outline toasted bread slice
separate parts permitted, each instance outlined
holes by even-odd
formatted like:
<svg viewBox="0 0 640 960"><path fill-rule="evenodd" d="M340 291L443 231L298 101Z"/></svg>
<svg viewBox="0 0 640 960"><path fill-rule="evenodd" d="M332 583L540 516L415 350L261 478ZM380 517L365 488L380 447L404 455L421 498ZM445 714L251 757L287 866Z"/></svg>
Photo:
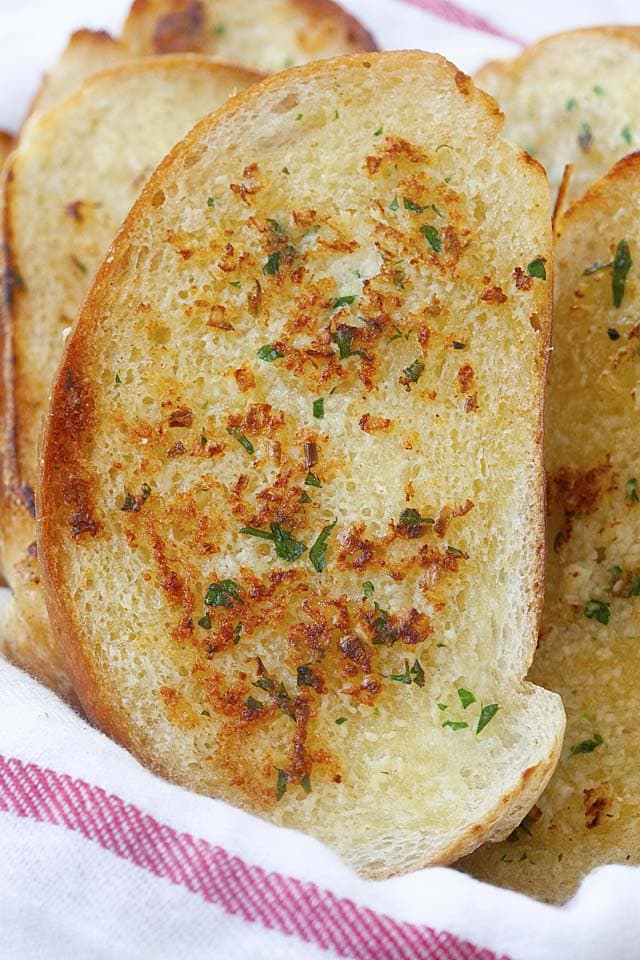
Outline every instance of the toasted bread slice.
<svg viewBox="0 0 640 960"><path fill-rule="evenodd" d="M123 29L122 42L133 55L163 54L169 52L190 51L221 56L267 72L276 72L308 61L356 52L376 50L375 40L356 19L330 0L263 0L258 4L249 0L135 0Z"/></svg>
<svg viewBox="0 0 640 960"><path fill-rule="evenodd" d="M547 425L547 448L549 507L547 593L540 644L531 673L537 683L551 683L562 695L568 718L565 745L556 773L532 814L510 842L479 851L464 866L475 875L553 902L567 900L590 869L604 863L640 863L640 824L637 805L640 792L637 746L640 739L640 720L633 706L640 666L640 439L637 428L640 309L640 229L638 222L640 187L640 153L624 158L561 218L557 226L557 286Z"/></svg>
<svg viewBox="0 0 640 960"><path fill-rule="evenodd" d="M43 450L39 534L52 620L85 710L99 725L164 776L325 840L361 873L374 878L453 859L489 837L505 835L531 805L555 765L564 723L559 697L523 682L535 646L542 589L543 529L542 408L551 294L550 201L546 177L534 160L501 138L498 107L448 62L435 55L402 52L347 57L290 70L251 89L196 127L157 170L123 227L88 296L56 380Z"/></svg>
<svg viewBox="0 0 640 960"><path fill-rule="evenodd" d="M5 576L14 590L19 613L32 632L32 643L8 634L3 645L11 657L64 694L69 689L59 683L63 668L51 643L34 556L35 527L33 509L38 436L53 374L62 350L64 331L71 325L96 268L142 185L162 157L201 117L223 103L231 94L260 78L257 74L244 68L185 53L164 58L139 59L96 76L59 105L30 121L12 158L4 185L5 210L3 232L8 262L7 298L2 306L3 395L2 399L3 475L0 538ZM51 659L50 675L41 665Z"/></svg>
<svg viewBox="0 0 640 960"><path fill-rule="evenodd" d="M31 105L30 114L44 112L80 86L85 79L120 63L129 56L123 46L106 32L82 29L73 33L67 45L54 66L44 77L40 87Z"/></svg>
<svg viewBox="0 0 640 960"><path fill-rule="evenodd" d="M635 95L640 68L640 29L631 27L603 27L572 31L548 37L526 49L521 55L510 61L493 61L477 73L475 81L497 99L506 116L505 133L540 161L546 169L553 189L559 188L566 163L574 164L568 191L568 200L576 199L616 161L640 144L640 103Z"/></svg>

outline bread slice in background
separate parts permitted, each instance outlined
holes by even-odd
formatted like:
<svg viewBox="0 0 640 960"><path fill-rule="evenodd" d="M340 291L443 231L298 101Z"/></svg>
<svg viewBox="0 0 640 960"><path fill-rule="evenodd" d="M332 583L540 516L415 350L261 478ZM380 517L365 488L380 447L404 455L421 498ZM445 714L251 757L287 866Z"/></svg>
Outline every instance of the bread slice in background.
<svg viewBox="0 0 640 960"><path fill-rule="evenodd" d="M104 31L96 31L88 29L81 29L73 33L57 62L43 78L41 85L31 104L30 114L44 112L77 88L88 77L117 65L127 58L127 53L120 43Z"/></svg>
<svg viewBox="0 0 640 960"><path fill-rule="evenodd" d="M68 332L96 269L125 216L154 167L197 120L225 102L232 94L260 78L247 69L187 53L161 58L140 58L94 77L49 112L31 118L7 169L3 185L4 217L2 231L8 267L8 298L1 304L3 373L0 409L3 477L0 535L3 571L13 591L17 609L8 613L13 622L22 617L23 630L6 632L2 645L8 656L62 693L70 694L63 665L50 637L35 554L34 496L38 437L53 375Z"/></svg>
<svg viewBox="0 0 640 960"><path fill-rule="evenodd" d="M191 51L224 57L267 72L277 72L297 64L344 54L376 50L375 40L356 19L331 0L263 0L259 3L249 0L135 0L123 28L122 41L133 55L160 54L183 51Z"/></svg>
<svg viewBox="0 0 640 960"><path fill-rule="evenodd" d="M551 684L562 696L567 713L567 730L561 759L551 783L524 824L507 843L481 849L465 863L464 869L480 878L553 902L565 901L591 869L603 863L640 863L640 822L638 818L640 721L635 704L640 662L640 443L637 426L640 312L640 153L624 158L557 222L556 303L547 418L548 517L547 590L540 643L530 675L537 684ZM627 242L631 264L626 274L623 240ZM620 305L614 303L613 278L617 277ZM596 268L615 259L618 250L617 267Z"/></svg>
<svg viewBox="0 0 640 960"><path fill-rule="evenodd" d="M503 837L523 818L553 770L565 722L559 697L523 681L534 652L543 580L542 410L552 286L549 188L539 164L500 137L501 116L494 102L438 55L404 52L347 57L288 71L249 90L197 126L159 167L124 225L82 309L57 377L43 448L38 527L50 614L84 708L92 719L160 774L272 820L317 835L366 876L380 877L458 857L486 839Z"/></svg>
<svg viewBox="0 0 640 960"><path fill-rule="evenodd" d="M553 190L559 187L566 163L574 164L567 199L573 200L582 195L589 185L605 174L615 161L640 146L640 101L636 95L640 68L640 27L603 27L577 30L550 36L529 47L519 56L509 61L493 61L476 74L476 82L496 98L505 114L505 134L523 147L546 168Z"/></svg>

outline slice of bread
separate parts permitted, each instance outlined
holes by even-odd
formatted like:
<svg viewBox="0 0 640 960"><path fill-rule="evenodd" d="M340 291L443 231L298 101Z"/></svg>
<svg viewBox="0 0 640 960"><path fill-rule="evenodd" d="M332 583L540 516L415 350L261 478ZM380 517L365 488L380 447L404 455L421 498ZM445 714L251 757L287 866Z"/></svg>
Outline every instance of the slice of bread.
<svg viewBox="0 0 640 960"><path fill-rule="evenodd" d="M359 22L331 0L263 0L258 4L250 0L135 0L123 29L122 42L133 55L160 54L181 51L191 51L224 57L267 72L275 72L309 61L356 52L376 50L375 40Z"/></svg>
<svg viewBox="0 0 640 960"><path fill-rule="evenodd" d="M418 52L350 56L288 71L251 89L196 127L156 171L122 229L82 309L55 384L43 447L38 528L52 622L87 714L155 770L185 785L322 838L363 874L374 878L454 859L488 838L506 835L530 807L554 768L565 721L559 697L522 681L535 650L543 571L542 411L552 286L549 190L540 165L500 136L501 116L494 102L442 57Z"/></svg>
<svg viewBox="0 0 640 960"><path fill-rule="evenodd" d="M640 68L640 29L627 27L604 27L572 31L548 37L526 49L520 56L510 61L493 61L477 73L475 81L497 99L506 116L505 133L540 161L546 169L553 189L559 188L566 163L572 163L574 167L569 185L568 200L576 199L618 159L640 145L640 102L635 94Z"/></svg>
<svg viewBox="0 0 640 960"><path fill-rule="evenodd" d="M640 193L640 153L624 158L558 221L556 303L547 421L547 451L549 507L546 602L540 643L531 672L536 683L551 684L562 696L567 712L567 731L561 760L548 788L511 842L477 851L464 868L478 877L554 902L567 900L590 869L604 863L640 863L640 822L638 818L640 718L634 704L640 667L640 442L637 428L640 315L640 232L637 197Z"/></svg>
<svg viewBox="0 0 640 960"><path fill-rule="evenodd" d="M118 64L127 58L128 54L118 41L111 37L107 32L82 29L73 33L68 43L57 62L43 78L41 85L31 105L30 114L44 112L80 86L86 78Z"/></svg>
<svg viewBox="0 0 640 960"><path fill-rule="evenodd" d="M3 376L0 398L3 480L0 534L4 575L14 590L18 612L31 632L31 640L8 633L1 643L11 658L66 695L69 687L60 684L63 667L50 638L34 553L35 527L33 509L38 437L54 371L61 353L65 331L71 326L94 272L144 182L164 155L196 122L238 90L259 79L259 75L244 68L185 53L162 58L137 59L92 78L52 110L33 118L25 129L5 175L3 238L8 263L5 301L1 304ZM50 673L42 667L50 661Z"/></svg>

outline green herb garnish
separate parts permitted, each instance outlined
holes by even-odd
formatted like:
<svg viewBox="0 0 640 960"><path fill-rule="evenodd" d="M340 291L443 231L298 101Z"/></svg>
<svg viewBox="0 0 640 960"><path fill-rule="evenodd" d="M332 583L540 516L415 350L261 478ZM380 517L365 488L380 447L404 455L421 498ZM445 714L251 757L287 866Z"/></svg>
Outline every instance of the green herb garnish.
<svg viewBox="0 0 640 960"><path fill-rule="evenodd" d="M572 746L570 749L570 756L575 756L581 754L591 753L604 742L600 734L594 734L592 739L584 740L576 745Z"/></svg>
<svg viewBox="0 0 640 960"><path fill-rule="evenodd" d="M212 624L210 613L207 612L205 615L198 620L198 625L206 630L211 630Z"/></svg>
<svg viewBox="0 0 640 960"><path fill-rule="evenodd" d="M250 696L246 699L245 704L251 711L256 712L263 710L264 704L260 701Z"/></svg>
<svg viewBox="0 0 640 960"><path fill-rule="evenodd" d="M209 606L229 608L233 606L233 600L241 602L239 585L235 581L228 579L218 582L214 582L209 585L206 592L204 600L205 604Z"/></svg>
<svg viewBox="0 0 640 960"><path fill-rule="evenodd" d="M583 122L581 125L577 140L579 146L585 153L589 150L593 140L593 136L591 128L587 122Z"/></svg>
<svg viewBox="0 0 640 960"><path fill-rule="evenodd" d="M279 523L270 523L270 532L249 526L245 526L240 529L240 533L273 542L276 554L279 558L292 562L299 558L306 549L305 545L292 537L290 532L284 530Z"/></svg>
<svg viewBox="0 0 640 960"><path fill-rule="evenodd" d="M309 471L304 481L305 485L307 485L319 488L323 485L320 480L313 472Z"/></svg>
<svg viewBox="0 0 640 960"><path fill-rule="evenodd" d="M399 209L398 198L397 200L397 195L396 195L391 203L389 207L389 209L395 212Z"/></svg>
<svg viewBox="0 0 640 960"><path fill-rule="evenodd" d="M270 363L279 358L285 357L283 353L274 346L269 344L260 348L257 352L258 358L266 362Z"/></svg>
<svg viewBox="0 0 640 960"><path fill-rule="evenodd" d="M301 785L305 793L308 794L311 792L311 787L310 774L306 772L302 777L300 781L300 785Z"/></svg>
<svg viewBox="0 0 640 960"><path fill-rule="evenodd" d="M411 211L421 213L424 211L425 207L418 204L406 197L404 197L403 202L404 208Z"/></svg>
<svg viewBox="0 0 640 960"><path fill-rule="evenodd" d="M416 659L410 671L415 684L420 687L424 687L425 681L425 674L420 662Z"/></svg>
<svg viewBox="0 0 640 960"><path fill-rule="evenodd" d="M313 412L313 417L319 419L323 419L324 415L324 398L319 398L315 400L314 399L312 408Z"/></svg>
<svg viewBox="0 0 640 960"><path fill-rule="evenodd" d="M460 341L458 341L454 340L453 342L452 340L452 345L453 349L458 350L462 350L466 348L466 344Z"/></svg>
<svg viewBox="0 0 640 960"><path fill-rule="evenodd" d="M409 382L414 383L418 381L424 371L425 367L424 363L417 359L416 358L408 367L403 369L403 373Z"/></svg>
<svg viewBox="0 0 640 960"><path fill-rule="evenodd" d="M448 709L448 705L447 705L443 703L437 703L437 706L440 711L444 711Z"/></svg>
<svg viewBox="0 0 640 960"><path fill-rule="evenodd" d="M338 298L334 298L331 302L331 309L336 310L341 308L345 306L353 304L356 298L355 295L346 295Z"/></svg>
<svg viewBox="0 0 640 960"><path fill-rule="evenodd" d="M339 358L344 359L358 355L367 360L366 354L360 350L352 351L351 346L356 329L352 327L342 326L335 332L332 337L333 342L337 344L339 351Z"/></svg>
<svg viewBox="0 0 640 960"><path fill-rule="evenodd" d="M404 659L404 672L401 674L392 674L388 675L384 674L385 677L391 680L404 683L408 685L412 684L412 678L408 660Z"/></svg>
<svg viewBox="0 0 640 960"><path fill-rule="evenodd" d="M213 207L216 203L216 199L210 196L207 200L207 206L209 207Z"/></svg>
<svg viewBox="0 0 640 960"><path fill-rule="evenodd" d="M435 520L431 517L422 517L419 512L412 508L407 508L401 512L398 523L398 527L406 530L410 533L415 533L422 524L434 524Z"/></svg>
<svg viewBox="0 0 640 960"><path fill-rule="evenodd" d="M374 136L378 137L378 136L382 135L383 131L383 127L381 124L374 132Z"/></svg>
<svg viewBox="0 0 640 960"><path fill-rule="evenodd" d="M115 381L114 381L116 385L121 385L122 383L119 373L116 373L115 377Z"/></svg>
<svg viewBox="0 0 640 960"><path fill-rule="evenodd" d="M263 267L263 274L268 275L276 275L279 271L281 255L281 251L277 250L270 254L266 262Z"/></svg>
<svg viewBox="0 0 640 960"><path fill-rule="evenodd" d="M640 596L640 575L634 575L627 593L627 597L631 597Z"/></svg>
<svg viewBox="0 0 640 960"><path fill-rule="evenodd" d="M625 498L628 502L635 503L640 502L640 496L638 492L638 482L637 478L630 478L625 485Z"/></svg>
<svg viewBox="0 0 640 960"><path fill-rule="evenodd" d="M583 271L583 276L589 276L603 269L607 269L613 265L613 260L603 263L597 261L592 265Z"/></svg>
<svg viewBox="0 0 640 960"><path fill-rule="evenodd" d="M335 720L335 724L337 725L341 725L347 722L348 717L341 716Z"/></svg>
<svg viewBox="0 0 640 960"><path fill-rule="evenodd" d="M476 735L480 734L481 732L493 718L499 710L499 705L494 703L484 706L482 706L477 726L475 731Z"/></svg>
<svg viewBox="0 0 640 960"><path fill-rule="evenodd" d="M285 793L287 788L288 778L286 771L276 767L278 776L277 781L276 800L279 801L281 800Z"/></svg>
<svg viewBox="0 0 640 960"><path fill-rule="evenodd" d="M627 144L631 144L633 139L631 130L629 125L625 125L621 131L621 137Z"/></svg>
<svg viewBox="0 0 640 960"><path fill-rule="evenodd" d="M256 452L250 440L238 429L234 428L227 428L227 433L234 437L234 438L245 450L249 455L253 455Z"/></svg>
<svg viewBox="0 0 640 960"><path fill-rule="evenodd" d="M337 523L337 519L331 524L325 526L310 549L309 556L314 567L317 572L322 572L326 565L326 552L329 538L333 530Z"/></svg>
<svg viewBox="0 0 640 960"><path fill-rule="evenodd" d="M463 709L467 709L467 707L476 702L475 696L469 691L463 688L459 688L457 691L458 696L462 705Z"/></svg>
<svg viewBox="0 0 640 960"><path fill-rule="evenodd" d="M238 289L241 287L241 281L230 281L230 285L235 288Z"/></svg>
<svg viewBox="0 0 640 960"><path fill-rule="evenodd" d="M618 243L613 261L612 287L613 303L616 308L620 307L624 296L626 277L632 264L629 248L627 241L623 239Z"/></svg>
<svg viewBox="0 0 640 960"><path fill-rule="evenodd" d="M592 599L584 606L584 615L589 619L593 619L604 625L608 625L610 618L610 604Z"/></svg>
<svg viewBox="0 0 640 960"><path fill-rule="evenodd" d="M366 598L371 598L373 595L375 589L373 583L370 581L365 581L362 586L363 588L363 593Z"/></svg>
<svg viewBox="0 0 640 960"><path fill-rule="evenodd" d="M530 262L527 267L527 272L530 277L546 280L547 277L544 258L537 258Z"/></svg>
<svg viewBox="0 0 640 960"><path fill-rule="evenodd" d="M448 727L455 731L463 729L468 728L469 724L466 722L454 721L449 719L444 721L442 725L443 728Z"/></svg>
<svg viewBox="0 0 640 960"><path fill-rule="evenodd" d="M431 225L424 225L420 227L420 231L425 237L430 246L436 253L440 253L442 248L441 243L441 239L439 231Z"/></svg>
<svg viewBox="0 0 640 960"><path fill-rule="evenodd" d="M567 100L566 105L566 110L570 112L571 111L577 106L578 102L576 98L572 97Z"/></svg>

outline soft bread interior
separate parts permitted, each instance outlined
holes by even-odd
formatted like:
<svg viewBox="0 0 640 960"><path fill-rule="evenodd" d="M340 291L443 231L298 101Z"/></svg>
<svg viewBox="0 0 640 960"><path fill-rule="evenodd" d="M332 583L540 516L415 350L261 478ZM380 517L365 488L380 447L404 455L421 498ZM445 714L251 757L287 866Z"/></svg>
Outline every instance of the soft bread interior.
<svg viewBox="0 0 640 960"><path fill-rule="evenodd" d="M541 409L549 324L551 270L548 187L539 166L501 138L496 105L439 56L406 53L345 58L270 80L197 128L159 168L122 230L84 306L57 379L44 450L40 536L53 620L85 707L98 722L160 772L183 783L324 839L365 875L382 876L431 862L445 862L517 824L551 774L564 724L559 698L522 682L535 648L542 573Z"/></svg>

